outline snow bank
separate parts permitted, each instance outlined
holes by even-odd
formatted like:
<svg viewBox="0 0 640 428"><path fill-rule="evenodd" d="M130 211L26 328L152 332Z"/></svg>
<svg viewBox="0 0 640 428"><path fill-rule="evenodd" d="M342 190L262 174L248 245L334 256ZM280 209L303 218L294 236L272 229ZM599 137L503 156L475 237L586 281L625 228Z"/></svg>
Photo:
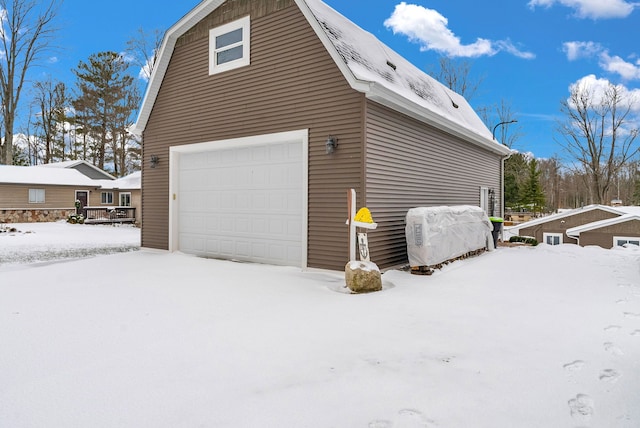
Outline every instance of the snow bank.
<svg viewBox="0 0 640 428"><path fill-rule="evenodd" d="M481 208L473 206L440 206L438 207L423 207L413 208L408 211L406 218L406 237L409 262L411 266L432 266L476 250L486 247L492 226L486 214Z"/></svg>

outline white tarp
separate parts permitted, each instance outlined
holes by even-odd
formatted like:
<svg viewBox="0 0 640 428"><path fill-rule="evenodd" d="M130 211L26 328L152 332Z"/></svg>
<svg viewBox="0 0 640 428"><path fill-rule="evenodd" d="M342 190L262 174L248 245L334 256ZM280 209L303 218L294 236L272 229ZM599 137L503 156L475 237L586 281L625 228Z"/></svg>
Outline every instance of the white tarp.
<svg viewBox="0 0 640 428"><path fill-rule="evenodd" d="M493 226L483 209L479 207L462 205L462 206L417 207L409 210L406 217L406 233L407 249L410 266L432 266L476 250L492 246L493 242L490 237Z"/></svg>

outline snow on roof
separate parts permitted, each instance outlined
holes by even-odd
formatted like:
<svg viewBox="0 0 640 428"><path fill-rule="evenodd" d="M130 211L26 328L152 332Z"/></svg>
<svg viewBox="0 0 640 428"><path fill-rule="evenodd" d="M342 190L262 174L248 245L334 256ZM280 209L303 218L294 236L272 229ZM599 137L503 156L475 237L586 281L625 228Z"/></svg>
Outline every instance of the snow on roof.
<svg viewBox="0 0 640 428"><path fill-rule="evenodd" d="M626 214L622 209L624 207L612 207L603 205L593 204L590 205L570 210L561 212L547 216L541 217L533 220L509 227L504 229L521 229L568 217L578 214L591 211L597 209L620 215Z"/></svg>
<svg viewBox="0 0 640 428"><path fill-rule="evenodd" d="M84 161L76 160L69 160L67 161L66 161L50 163L34 165L35 166L39 167L60 168L70 168Z"/></svg>
<svg viewBox="0 0 640 428"><path fill-rule="evenodd" d="M0 165L0 183L19 184L59 185L83 186L88 187L99 187L97 181L90 178L75 169L63 168L37 168L26 166Z"/></svg>
<svg viewBox="0 0 640 428"><path fill-rule="evenodd" d="M628 214L634 214L640 216L640 206L618 206L614 208Z"/></svg>
<svg viewBox="0 0 640 428"><path fill-rule="evenodd" d="M333 47L356 80L369 83L369 87L359 89L372 99L397 110L412 110L404 112L420 120L429 122L433 125L475 140L486 147L505 154L510 154L509 149L493 140L492 134L463 96L451 90L378 40L374 35L364 30L320 0L303 0L312 12L315 19L330 42L329 51ZM350 82L355 90L362 86Z"/></svg>
<svg viewBox="0 0 640 428"><path fill-rule="evenodd" d="M640 221L640 216L633 214L625 214L618 217L598 221L574 227L566 230L566 235L574 238L578 238L582 232L599 229L605 227L629 221L637 220Z"/></svg>
<svg viewBox="0 0 640 428"><path fill-rule="evenodd" d="M502 155L507 155L512 152L509 148L493 140L492 134L468 103L462 96L450 90L382 43L375 36L359 27L320 0L294 0L353 89L363 93L372 100ZM178 38L222 4L225 0L204 0L167 31L133 131L139 135L144 131Z"/></svg>
<svg viewBox="0 0 640 428"><path fill-rule="evenodd" d="M59 168L73 168L80 165L83 165L94 170L98 172L106 178L115 179L112 175L92 164L84 160L67 160L69 161L64 161L44 164L34 165L34 167Z"/></svg>
<svg viewBox="0 0 640 428"><path fill-rule="evenodd" d="M126 176L119 178L115 180L99 180L101 184L101 188L106 189L129 189L133 190L137 189L141 189L141 172L137 171Z"/></svg>

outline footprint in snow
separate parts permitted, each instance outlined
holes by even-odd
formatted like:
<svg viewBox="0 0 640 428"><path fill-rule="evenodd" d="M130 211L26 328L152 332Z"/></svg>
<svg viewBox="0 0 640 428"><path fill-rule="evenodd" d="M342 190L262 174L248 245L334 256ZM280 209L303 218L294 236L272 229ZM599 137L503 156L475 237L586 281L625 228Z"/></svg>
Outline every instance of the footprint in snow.
<svg viewBox="0 0 640 428"><path fill-rule="evenodd" d="M640 336L640 330L634 330L634 331L630 333L630 335L635 336Z"/></svg>
<svg viewBox="0 0 640 428"><path fill-rule="evenodd" d="M623 375L617 371L613 369L606 369L601 372L601 373L599 377L600 380L606 382L610 383L614 383Z"/></svg>
<svg viewBox="0 0 640 428"><path fill-rule="evenodd" d="M564 364L563 367L566 370L572 371L576 371L580 370L585 366L585 362L581 360L577 360L570 363Z"/></svg>
<svg viewBox="0 0 640 428"><path fill-rule="evenodd" d="M605 350L615 356L620 356L624 355L624 352L619 348L612 343L611 342L607 342L603 344Z"/></svg>
<svg viewBox="0 0 640 428"><path fill-rule="evenodd" d="M386 420L376 420L371 422L370 422L368 426L370 428L392 428L394 424L390 421Z"/></svg>
<svg viewBox="0 0 640 428"><path fill-rule="evenodd" d="M617 325L610 325L604 328L605 333L606 332L612 332L619 331L621 328L621 326Z"/></svg>
<svg viewBox="0 0 640 428"><path fill-rule="evenodd" d="M624 316L627 318L636 319L640 319L640 313L626 312L624 312Z"/></svg>
<svg viewBox="0 0 640 428"><path fill-rule="evenodd" d="M413 409L403 409L398 411L396 423L389 420L381 419L373 421L368 424L368 428L428 428L434 426L435 422L429 419L420 411Z"/></svg>
<svg viewBox="0 0 640 428"><path fill-rule="evenodd" d="M399 428L425 428L431 426L430 424L435 422L434 421L427 419L425 415L421 412L417 410L413 409L403 409L398 412L399 418L397 426Z"/></svg>
<svg viewBox="0 0 640 428"><path fill-rule="evenodd" d="M593 399L589 396L585 394L578 394L576 397L568 401L571 416L578 422L589 422L594 412L594 403Z"/></svg>

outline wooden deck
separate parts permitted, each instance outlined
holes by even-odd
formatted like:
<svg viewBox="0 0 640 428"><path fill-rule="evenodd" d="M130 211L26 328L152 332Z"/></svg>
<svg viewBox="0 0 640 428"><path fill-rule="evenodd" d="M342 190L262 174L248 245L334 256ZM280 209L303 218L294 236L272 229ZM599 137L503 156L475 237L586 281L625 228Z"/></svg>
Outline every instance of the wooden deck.
<svg viewBox="0 0 640 428"><path fill-rule="evenodd" d="M134 207L86 207L83 209L84 221L86 224L107 223L135 223L136 219Z"/></svg>

